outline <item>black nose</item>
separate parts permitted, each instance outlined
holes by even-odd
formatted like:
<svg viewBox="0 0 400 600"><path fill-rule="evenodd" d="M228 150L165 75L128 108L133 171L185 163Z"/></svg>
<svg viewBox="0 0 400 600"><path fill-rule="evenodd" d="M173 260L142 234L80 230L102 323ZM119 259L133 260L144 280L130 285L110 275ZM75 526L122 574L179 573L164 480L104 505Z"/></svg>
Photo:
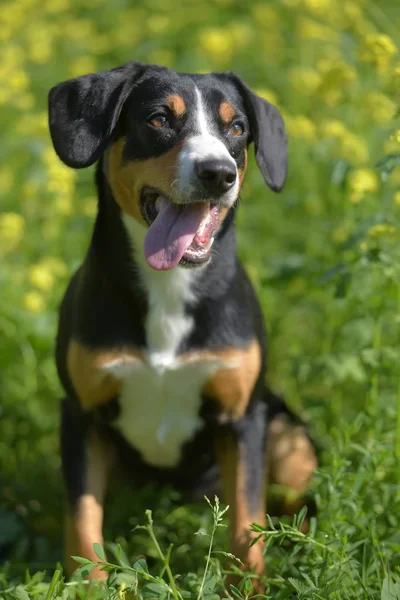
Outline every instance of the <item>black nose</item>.
<svg viewBox="0 0 400 600"><path fill-rule="evenodd" d="M231 189L235 183L236 179L236 170L235 165L228 161L206 160L197 163L195 168L197 175L205 189L213 195L221 195Z"/></svg>

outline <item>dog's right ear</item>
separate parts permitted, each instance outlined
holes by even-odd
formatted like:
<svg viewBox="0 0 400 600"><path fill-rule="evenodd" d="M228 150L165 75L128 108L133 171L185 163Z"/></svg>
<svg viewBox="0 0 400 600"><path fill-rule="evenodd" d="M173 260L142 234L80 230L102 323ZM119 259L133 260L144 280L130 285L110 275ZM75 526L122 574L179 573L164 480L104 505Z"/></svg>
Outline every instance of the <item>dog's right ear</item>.
<svg viewBox="0 0 400 600"><path fill-rule="evenodd" d="M135 81L144 70L144 66L137 62L132 62L119 68L94 74L85 75L59 84L52 88L49 93L49 127L55 151L61 160L70 167L77 168L88 167L98 160L105 149L113 132L124 103Z"/></svg>

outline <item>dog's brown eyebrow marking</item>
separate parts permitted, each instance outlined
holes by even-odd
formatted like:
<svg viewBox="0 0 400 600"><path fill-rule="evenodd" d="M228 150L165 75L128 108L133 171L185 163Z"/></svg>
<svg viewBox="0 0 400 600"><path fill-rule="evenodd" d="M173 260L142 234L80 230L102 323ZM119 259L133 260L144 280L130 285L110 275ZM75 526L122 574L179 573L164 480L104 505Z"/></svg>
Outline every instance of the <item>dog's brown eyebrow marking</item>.
<svg viewBox="0 0 400 600"><path fill-rule="evenodd" d="M169 107L172 111L177 117L184 115L186 111L186 106L183 97L179 95L172 95L167 98L167 103Z"/></svg>
<svg viewBox="0 0 400 600"><path fill-rule="evenodd" d="M224 101L220 104L219 111L219 113L221 118L225 123L229 123L232 120L236 113L236 111L234 107L230 102Z"/></svg>

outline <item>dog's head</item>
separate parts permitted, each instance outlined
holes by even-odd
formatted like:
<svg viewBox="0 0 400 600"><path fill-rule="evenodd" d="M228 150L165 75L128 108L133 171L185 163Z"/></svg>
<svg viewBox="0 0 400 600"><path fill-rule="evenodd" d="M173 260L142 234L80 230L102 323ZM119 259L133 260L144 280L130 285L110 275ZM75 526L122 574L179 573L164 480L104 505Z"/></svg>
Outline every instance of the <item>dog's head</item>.
<svg viewBox="0 0 400 600"><path fill-rule="evenodd" d="M277 109L251 91L236 75L229 73L198 75L177 73L166 68L132 62L117 69L83 76L57 85L49 93L50 130L56 152L63 162L74 168L89 167L103 155L104 170L116 201L124 213L148 230L144 238L144 252L148 263L156 270L167 270L178 264L190 267L208 263L214 237L229 210L236 202L247 164L247 146L254 141L257 164L268 186L277 192L283 187L287 170L287 147L283 121Z"/></svg>

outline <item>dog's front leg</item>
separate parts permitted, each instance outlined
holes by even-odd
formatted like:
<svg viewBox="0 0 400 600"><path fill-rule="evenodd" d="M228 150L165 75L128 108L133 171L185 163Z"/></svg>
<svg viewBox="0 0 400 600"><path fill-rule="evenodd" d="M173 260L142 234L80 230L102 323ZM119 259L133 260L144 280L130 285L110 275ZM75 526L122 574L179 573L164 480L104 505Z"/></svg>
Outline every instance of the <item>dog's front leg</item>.
<svg viewBox="0 0 400 600"><path fill-rule="evenodd" d="M259 575L263 573L264 567L263 544L262 539L250 547L251 542L258 535L251 531L251 523L255 522L264 526L266 519L266 493L265 489L266 455L266 406L262 404L255 404L249 408L248 413L238 421L225 425L218 430L217 439L217 458L220 469L224 500L230 507L228 515L230 520L230 551L243 562L242 570L253 570ZM261 587L258 581L254 580L254 586L258 591ZM235 582L230 577L229 582Z"/></svg>
<svg viewBox="0 0 400 600"><path fill-rule="evenodd" d="M69 576L79 565L70 557L77 556L86 558L95 562L99 560L93 549L93 543L103 544L102 528L103 520L103 505L109 460L105 448L94 429L90 427L87 416L73 405L69 399L65 399L62 404L61 447L63 474L67 493L65 523L65 546L66 568ZM107 578L107 573L97 568L91 573L90 578L103 579Z"/></svg>

